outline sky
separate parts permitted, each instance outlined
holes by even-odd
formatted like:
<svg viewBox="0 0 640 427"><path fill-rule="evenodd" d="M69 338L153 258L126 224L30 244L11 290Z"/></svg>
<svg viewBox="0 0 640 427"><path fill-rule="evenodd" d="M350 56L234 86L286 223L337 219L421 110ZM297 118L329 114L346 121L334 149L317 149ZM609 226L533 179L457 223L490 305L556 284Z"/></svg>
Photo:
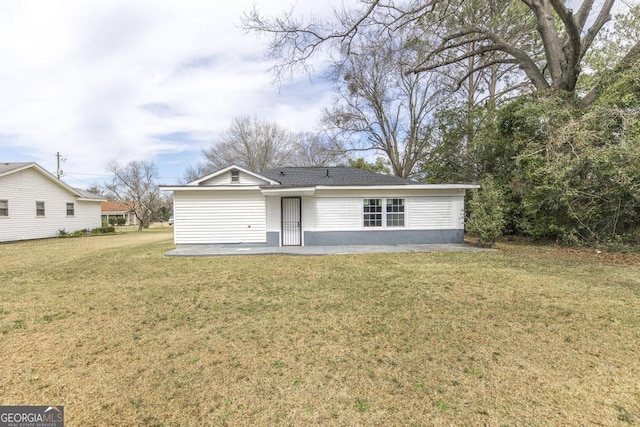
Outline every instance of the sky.
<svg viewBox="0 0 640 427"><path fill-rule="evenodd" d="M107 162L115 160L123 164L133 160L152 160L159 170L159 184L175 184L181 179L186 168L202 160L201 150L212 145L217 135L229 127L233 118L248 115L275 122L293 131L312 131L316 128L321 110L332 102L331 84L318 73L311 76L301 75L277 85L266 58L266 40L239 28L241 14L253 6L254 0L215 1L205 0L1 0L0 5L0 162L36 162L52 173L56 173L56 152L66 159L61 165L64 181L76 187L85 188L108 181ZM295 7L300 16L331 16L331 4L312 0L296 0ZM294 5L290 0L259 0L256 7L268 15L278 14Z"/></svg>

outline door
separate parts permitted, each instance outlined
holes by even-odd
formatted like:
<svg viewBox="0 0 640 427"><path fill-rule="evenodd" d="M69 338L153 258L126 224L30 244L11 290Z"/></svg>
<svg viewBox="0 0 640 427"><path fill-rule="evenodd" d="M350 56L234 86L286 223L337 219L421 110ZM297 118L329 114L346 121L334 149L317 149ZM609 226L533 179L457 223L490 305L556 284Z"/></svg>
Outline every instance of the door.
<svg viewBox="0 0 640 427"><path fill-rule="evenodd" d="M284 197L281 199L282 243L283 246L301 246L302 242L301 215L301 197Z"/></svg>

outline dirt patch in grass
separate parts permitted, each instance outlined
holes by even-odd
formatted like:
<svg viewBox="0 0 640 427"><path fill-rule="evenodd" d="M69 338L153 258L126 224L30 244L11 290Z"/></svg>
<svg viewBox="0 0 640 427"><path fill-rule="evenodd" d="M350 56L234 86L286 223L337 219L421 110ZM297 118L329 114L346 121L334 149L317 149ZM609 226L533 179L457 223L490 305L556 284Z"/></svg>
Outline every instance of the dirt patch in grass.
<svg viewBox="0 0 640 427"><path fill-rule="evenodd" d="M140 233L79 239L57 239L0 246L2 297L0 304L0 404L64 404L68 426L106 425L590 425L630 425L640 423L640 265L593 259L558 248L500 245L498 252L347 255L315 257L262 256L195 258L166 258L163 253L172 248L170 229L150 229Z"/></svg>

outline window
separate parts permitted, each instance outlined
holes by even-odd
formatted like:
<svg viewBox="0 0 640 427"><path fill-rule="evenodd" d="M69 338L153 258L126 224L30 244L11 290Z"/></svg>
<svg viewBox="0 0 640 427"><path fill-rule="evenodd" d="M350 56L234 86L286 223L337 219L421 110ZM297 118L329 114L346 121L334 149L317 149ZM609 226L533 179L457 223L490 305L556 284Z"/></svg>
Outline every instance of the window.
<svg viewBox="0 0 640 427"><path fill-rule="evenodd" d="M66 203L66 215L69 216L74 216L74 203Z"/></svg>
<svg viewBox="0 0 640 427"><path fill-rule="evenodd" d="M387 227L404 227L405 223L404 222L405 215L404 217L404 199L386 199L386 213Z"/></svg>
<svg viewBox="0 0 640 427"><path fill-rule="evenodd" d="M363 211L364 213L364 227L382 227L382 199L364 199Z"/></svg>
<svg viewBox="0 0 640 427"><path fill-rule="evenodd" d="M401 227L405 227L405 200L398 198L391 198L387 199L363 199L363 226L367 228L374 227L384 228ZM383 214L383 206L385 206L384 216Z"/></svg>
<svg viewBox="0 0 640 427"><path fill-rule="evenodd" d="M45 202L43 201L36 201L36 216L45 216Z"/></svg>
<svg viewBox="0 0 640 427"><path fill-rule="evenodd" d="M238 182L240 181L240 177L239 172L238 170L232 170L231 173L231 182Z"/></svg>
<svg viewBox="0 0 640 427"><path fill-rule="evenodd" d="M7 216L9 215L8 208L8 200L0 200L0 216Z"/></svg>

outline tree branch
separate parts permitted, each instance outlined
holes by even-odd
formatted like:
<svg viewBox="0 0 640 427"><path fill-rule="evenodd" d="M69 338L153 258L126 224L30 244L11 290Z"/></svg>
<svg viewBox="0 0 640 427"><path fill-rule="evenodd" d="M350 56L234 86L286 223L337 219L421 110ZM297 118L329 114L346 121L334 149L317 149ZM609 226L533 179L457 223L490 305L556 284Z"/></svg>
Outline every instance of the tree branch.
<svg viewBox="0 0 640 427"><path fill-rule="evenodd" d="M577 80L580 60L581 46L580 35L581 29L575 20L572 11L566 8L563 0L550 0L552 6L564 24L568 36L568 40L563 47L564 56L566 61L566 67L563 71L563 89L573 92Z"/></svg>
<svg viewBox="0 0 640 427"><path fill-rule="evenodd" d="M593 6L594 0L584 0L578 11L575 15L576 21L582 31L585 25L586 21L588 17L591 12Z"/></svg>
<svg viewBox="0 0 640 427"><path fill-rule="evenodd" d="M640 59L640 41L638 41L614 68L612 71L614 75L622 73L632 68ZM583 108L589 108L593 103L599 97L604 84L601 76L599 80L589 93L588 93L581 99L580 104Z"/></svg>
<svg viewBox="0 0 640 427"><path fill-rule="evenodd" d="M606 0L595 21L591 26L585 35L582 41L582 45L580 53L580 59L582 59L589 48L592 44L596 36L607 21L608 22L611 18L611 10L616 0Z"/></svg>

